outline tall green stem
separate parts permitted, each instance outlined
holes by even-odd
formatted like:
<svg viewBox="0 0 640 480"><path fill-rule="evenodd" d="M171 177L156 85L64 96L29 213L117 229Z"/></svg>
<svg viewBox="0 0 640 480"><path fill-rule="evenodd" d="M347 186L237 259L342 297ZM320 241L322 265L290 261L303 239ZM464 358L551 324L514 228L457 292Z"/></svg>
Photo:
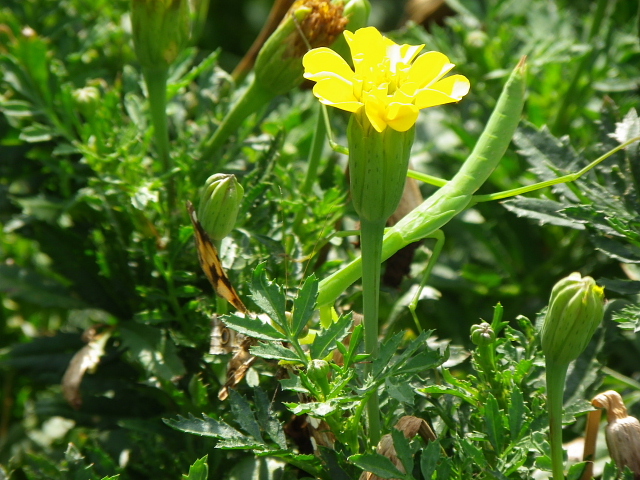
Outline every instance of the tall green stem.
<svg viewBox="0 0 640 480"><path fill-rule="evenodd" d="M201 158L205 161L209 161L213 162L213 169L217 170L220 166L216 157L218 150L222 147L229 136L233 134L247 117L269 102L274 96L267 92L254 80L244 92L239 100L233 105L212 137L205 143L203 152Z"/></svg>
<svg viewBox="0 0 640 480"><path fill-rule="evenodd" d="M547 361L546 366L547 400L547 406L549 418L551 455L552 465L552 480L564 480L564 471L562 439L563 394L564 396L565 381L568 368L568 364L557 364Z"/></svg>
<svg viewBox="0 0 640 480"><path fill-rule="evenodd" d="M151 117L154 131L154 140L156 151L161 163L162 169L162 174L167 175L173 169L173 163L170 154L170 149L167 117L166 112L166 89L168 74L168 69L162 68L150 69L144 68L143 73L148 93ZM168 211L170 218L175 211L176 194L174 177L169 174L166 187L167 189L167 205Z"/></svg>
<svg viewBox="0 0 640 480"><path fill-rule="evenodd" d="M379 300L382 245L385 224L385 220L372 221L361 219L361 235L363 294L364 332L365 340L365 352L371 355L371 359L375 358L378 351L378 332ZM367 402L367 408L370 445L377 445L380 439L380 412L378 395L375 391ZM370 374L372 370L372 363L368 362L366 366L366 373Z"/></svg>

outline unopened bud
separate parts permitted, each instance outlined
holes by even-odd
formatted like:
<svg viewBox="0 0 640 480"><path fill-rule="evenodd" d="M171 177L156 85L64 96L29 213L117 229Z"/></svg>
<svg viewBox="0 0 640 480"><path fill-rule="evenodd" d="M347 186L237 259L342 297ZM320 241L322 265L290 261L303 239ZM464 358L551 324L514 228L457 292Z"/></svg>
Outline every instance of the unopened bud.
<svg viewBox="0 0 640 480"><path fill-rule="evenodd" d="M476 324L471 327L471 339L474 344L478 346L484 346L489 345L495 341L496 337L495 333L491 327L491 325L486 322L482 322L481 324Z"/></svg>
<svg viewBox="0 0 640 480"><path fill-rule="evenodd" d="M224 174L215 174L208 178L205 184L205 188L201 196L198 211L198 218L204 229L213 241L220 241L229 234L234 227L236 222L238 212L240 208L244 191L234 175Z"/></svg>
<svg viewBox="0 0 640 480"><path fill-rule="evenodd" d="M592 400L592 404L598 408L603 408L607 410L608 424L605 431L607 444L610 455L616 464L619 470L622 471L628 466L634 473L637 479L640 475L640 422L634 417L628 416L626 408L620 395L614 391L608 391L598 395Z"/></svg>
<svg viewBox="0 0 640 480"><path fill-rule="evenodd" d="M325 360L315 359L309 363L307 370L307 377L317 386L318 386L324 395L328 395L330 392L329 375L331 370L329 364Z"/></svg>
<svg viewBox="0 0 640 480"><path fill-rule="evenodd" d="M347 19L343 15L343 6L341 2L334 2L327 0L297 0L291 7L276 30L265 43L260 51L256 60L255 69L256 81L264 91L277 95L285 94L300 84L303 80L302 56L311 48L331 45L334 41L343 31L347 23Z"/></svg>
<svg viewBox="0 0 640 480"><path fill-rule="evenodd" d="M88 118L92 117L95 112L100 100L100 92L96 87L88 86L73 91L72 95L76 105L82 114L83 115Z"/></svg>
<svg viewBox="0 0 640 480"><path fill-rule="evenodd" d="M134 47L137 57L143 67L150 69L167 68L177 57L189 41L191 26L189 0L131 0L131 16Z"/></svg>
<svg viewBox="0 0 640 480"><path fill-rule="evenodd" d="M541 341L542 349L547 360L556 364L567 364L576 359L586 347L598 326L602 321L604 313L604 289L598 286L590 276L582 277L577 271L557 283L552 291L548 308L541 331Z"/></svg>

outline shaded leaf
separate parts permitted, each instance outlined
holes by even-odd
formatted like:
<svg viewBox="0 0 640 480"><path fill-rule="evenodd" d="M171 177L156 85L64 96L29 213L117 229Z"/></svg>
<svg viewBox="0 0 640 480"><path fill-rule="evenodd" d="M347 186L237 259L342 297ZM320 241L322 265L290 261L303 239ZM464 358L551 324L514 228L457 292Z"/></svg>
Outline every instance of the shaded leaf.
<svg viewBox="0 0 640 480"><path fill-rule="evenodd" d="M233 389L229 390L230 395L231 409L235 419L242 429L253 437L258 443L263 444L265 443L262 437L258 423L248 401L239 393Z"/></svg>
<svg viewBox="0 0 640 480"><path fill-rule="evenodd" d="M375 453L371 454L365 454L353 455L349 457L349 460L364 470L372 473L382 478L389 479L402 479L406 477L406 475L398 470L393 464L390 459L385 456Z"/></svg>
<svg viewBox="0 0 640 480"><path fill-rule="evenodd" d="M336 343L342 340L348 335L352 322L352 315L351 313L341 316L337 321L332 323L328 328L321 331L315 338L310 348L310 355L312 359L323 359L332 350L336 348Z"/></svg>
<svg viewBox="0 0 640 480"><path fill-rule="evenodd" d="M179 357L174 343L167 339L166 333L162 330L155 327L130 322L121 325L120 330L123 344L144 368L149 373L166 381L171 381L176 377L184 375L185 369Z"/></svg>
<svg viewBox="0 0 640 480"><path fill-rule="evenodd" d="M188 475L182 475L183 480L208 480L208 455L205 456L197 460L190 466Z"/></svg>
<svg viewBox="0 0 640 480"><path fill-rule="evenodd" d="M298 337L304 328L311 319L313 315L318 294L318 281L314 274L306 278L302 287L293 303L292 320L292 334L294 337Z"/></svg>

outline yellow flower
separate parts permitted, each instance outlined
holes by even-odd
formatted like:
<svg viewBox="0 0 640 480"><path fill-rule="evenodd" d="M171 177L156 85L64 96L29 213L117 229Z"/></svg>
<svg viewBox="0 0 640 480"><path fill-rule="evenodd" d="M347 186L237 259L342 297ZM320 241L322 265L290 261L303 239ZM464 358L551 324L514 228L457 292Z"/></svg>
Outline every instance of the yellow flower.
<svg viewBox="0 0 640 480"><path fill-rule="evenodd" d="M355 71L336 53L328 48L317 48L310 51L303 57L304 77L317 82L313 90L316 97L324 104L355 113L364 106L364 112L377 132L383 132L387 126L399 132L407 131L415 124L420 109L459 101L469 91L470 85L468 79L460 74L443 78L454 66L443 53L432 51L416 57L425 45L399 45L384 36L374 27L365 27L354 32L344 31L352 55Z"/></svg>

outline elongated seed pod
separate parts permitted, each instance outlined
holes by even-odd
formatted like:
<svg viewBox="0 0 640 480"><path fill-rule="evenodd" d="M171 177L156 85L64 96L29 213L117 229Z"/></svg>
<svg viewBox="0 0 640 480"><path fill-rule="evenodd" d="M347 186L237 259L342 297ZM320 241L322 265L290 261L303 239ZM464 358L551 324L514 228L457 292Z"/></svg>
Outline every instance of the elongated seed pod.
<svg viewBox="0 0 640 480"><path fill-rule="evenodd" d="M524 103L526 79L525 59L523 58L510 75L487 124L474 149L453 179L446 184L400 221L385 234L381 259L385 260L402 248L411 243L429 236L467 208L475 192L489 177L503 156L518 125ZM358 258L320 282L319 287L318 306L331 305L361 274L361 259Z"/></svg>

